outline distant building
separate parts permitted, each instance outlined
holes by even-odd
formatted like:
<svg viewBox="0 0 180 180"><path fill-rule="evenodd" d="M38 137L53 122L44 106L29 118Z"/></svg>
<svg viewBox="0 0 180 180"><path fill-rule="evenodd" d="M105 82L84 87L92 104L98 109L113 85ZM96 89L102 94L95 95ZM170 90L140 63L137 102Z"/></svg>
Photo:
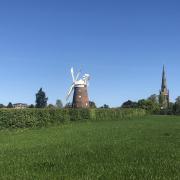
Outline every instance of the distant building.
<svg viewBox="0 0 180 180"><path fill-rule="evenodd" d="M165 71L165 67L163 66L162 80L161 91L160 89L159 99L159 103L161 107L161 109L167 109L169 105L169 91L167 87L167 83Z"/></svg>
<svg viewBox="0 0 180 180"><path fill-rule="evenodd" d="M28 107L28 105L24 103L15 103L17 104L13 104L13 107L16 109L23 109Z"/></svg>

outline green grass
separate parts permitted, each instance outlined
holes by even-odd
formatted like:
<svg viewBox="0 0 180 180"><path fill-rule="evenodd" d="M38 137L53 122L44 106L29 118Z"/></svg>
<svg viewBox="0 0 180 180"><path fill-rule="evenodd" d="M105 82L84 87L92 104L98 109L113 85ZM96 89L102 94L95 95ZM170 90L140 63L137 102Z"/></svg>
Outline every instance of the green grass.
<svg viewBox="0 0 180 180"><path fill-rule="evenodd" d="M35 180L46 179L71 179L75 180L96 179L108 180L113 179L132 179L143 180L180 179L180 117L170 116L149 116L143 118L120 121L112 121L76 122L59 126L39 129L30 129L6 130L0 131L0 179L31 179Z"/></svg>

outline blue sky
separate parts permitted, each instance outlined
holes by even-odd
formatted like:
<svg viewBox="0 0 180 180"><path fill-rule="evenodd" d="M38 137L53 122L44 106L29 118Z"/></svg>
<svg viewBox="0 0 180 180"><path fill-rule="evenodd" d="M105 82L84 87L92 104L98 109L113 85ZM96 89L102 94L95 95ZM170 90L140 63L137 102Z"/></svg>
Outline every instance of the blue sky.
<svg viewBox="0 0 180 180"><path fill-rule="evenodd" d="M35 99L35 94L41 86L45 90L49 99L49 103L55 103L56 99L61 99L65 102L66 93L71 83L70 68L72 65L76 70L82 67L83 73L87 72L91 74L91 78L89 90L90 99L96 102L99 106L105 103L111 106L120 106L121 103L129 99L134 100L145 98L154 93L158 93L160 88L162 67L165 63L167 74L168 86L170 90L170 99L173 101L180 93L180 10L180 0L174 0L97 0L4 0L0 0L0 7L0 103L6 104L10 101L14 103L19 102L34 103Z"/></svg>

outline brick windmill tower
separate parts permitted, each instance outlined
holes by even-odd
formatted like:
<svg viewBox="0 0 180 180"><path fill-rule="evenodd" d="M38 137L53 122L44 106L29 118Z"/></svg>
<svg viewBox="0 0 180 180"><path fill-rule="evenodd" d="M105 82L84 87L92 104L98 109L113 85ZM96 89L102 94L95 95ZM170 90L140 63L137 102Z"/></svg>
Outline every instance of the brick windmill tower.
<svg viewBox="0 0 180 180"><path fill-rule="evenodd" d="M70 96L73 93L71 92L75 92L73 94L73 98L72 107L75 108L89 108L89 103L88 92L87 88L88 86L88 82L90 78L90 75L88 74L86 74L82 77L83 78L78 80L80 74L80 70L77 74L75 78L74 73L74 71L72 67L71 69L71 73L73 82L68 93L66 100L68 100Z"/></svg>

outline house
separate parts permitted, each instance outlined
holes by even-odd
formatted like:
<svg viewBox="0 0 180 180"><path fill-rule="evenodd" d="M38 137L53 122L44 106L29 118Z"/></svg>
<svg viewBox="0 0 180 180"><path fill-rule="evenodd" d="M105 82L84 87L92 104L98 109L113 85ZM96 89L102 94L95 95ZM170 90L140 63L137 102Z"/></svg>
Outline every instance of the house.
<svg viewBox="0 0 180 180"><path fill-rule="evenodd" d="M15 103L17 104L13 104L13 107L16 109L23 109L28 107L28 105L24 103Z"/></svg>

